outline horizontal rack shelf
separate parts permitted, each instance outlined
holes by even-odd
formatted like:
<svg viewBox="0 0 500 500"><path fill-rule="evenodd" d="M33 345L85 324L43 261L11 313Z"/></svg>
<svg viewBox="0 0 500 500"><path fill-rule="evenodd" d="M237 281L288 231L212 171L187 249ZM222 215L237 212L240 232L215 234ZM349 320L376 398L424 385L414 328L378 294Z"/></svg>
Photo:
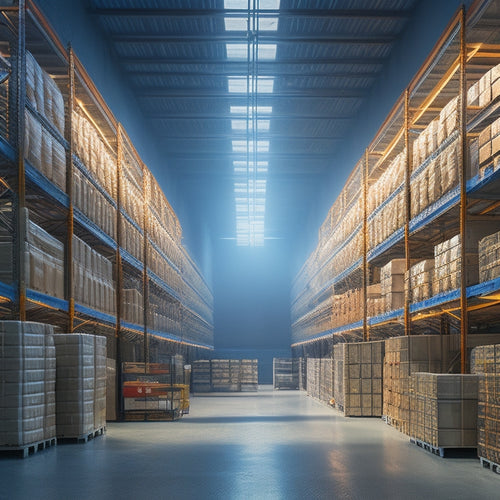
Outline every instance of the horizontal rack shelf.
<svg viewBox="0 0 500 500"><path fill-rule="evenodd" d="M120 247L120 255L123 261L127 262L127 263L140 273L143 273L144 268L144 264L122 247Z"/></svg>
<svg viewBox="0 0 500 500"><path fill-rule="evenodd" d="M205 344L201 342L192 341L184 339L175 335L164 332L153 330L148 329L148 334L168 340L170 340L178 343L200 348L213 349L214 347L213 345Z"/></svg>
<svg viewBox="0 0 500 500"><path fill-rule="evenodd" d="M41 122L41 123L50 133L58 142L62 144L65 150L69 150L69 143L47 118L44 115L37 111L29 101L26 101L26 107L33 116Z"/></svg>
<svg viewBox="0 0 500 500"><path fill-rule="evenodd" d="M307 339L304 339L293 343L291 347L307 343L325 339L344 333L352 331L361 329L363 326L363 320L361 320L356 322L329 330L313 336Z"/></svg>
<svg viewBox="0 0 500 500"><path fill-rule="evenodd" d="M144 233L143 230L139 225L126 211L122 206L120 209L120 213L143 237Z"/></svg>
<svg viewBox="0 0 500 500"><path fill-rule="evenodd" d="M150 244L153 248L170 266L175 271L179 274L181 274L181 272L179 269L172 261L159 247L151 238L148 234L148 244Z"/></svg>
<svg viewBox="0 0 500 500"><path fill-rule="evenodd" d="M46 306L51 308L60 310L64 312L69 312L69 301L52 296L46 294L32 289L26 289L26 296L27 300Z"/></svg>
<svg viewBox="0 0 500 500"><path fill-rule="evenodd" d="M399 194L403 191L404 187L404 183L402 183L379 205L367 216L367 220L370 221L380 212Z"/></svg>
<svg viewBox="0 0 500 500"><path fill-rule="evenodd" d="M368 263L386 252L391 248L397 243L403 240L404 236L404 227L401 227L391 234L389 237L367 253L367 257Z"/></svg>
<svg viewBox="0 0 500 500"><path fill-rule="evenodd" d="M83 305L75 302L75 312L94 318L98 319L100 322L105 323L111 325L116 325L116 316L101 312L89 307Z"/></svg>
<svg viewBox="0 0 500 500"><path fill-rule="evenodd" d="M147 270L148 278L151 279L157 286L165 291L174 298L179 301L181 301L181 299L178 293L173 289L163 280L159 277L152 271L149 269Z"/></svg>
<svg viewBox="0 0 500 500"><path fill-rule="evenodd" d="M376 326L388 322L395 320L400 317L405 313L403 308L398 309L386 312L379 315L367 318L367 322L369 326Z"/></svg>
<svg viewBox="0 0 500 500"><path fill-rule="evenodd" d="M460 198L459 186L457 186L451 190L434 203L432 204L411 220L410 219L409 228L410 234L414 233L422 229L431 222L447 211L458 203Z"/></svg>
<svg viewBox="0 0 500 500"><path fill-rule="evenodd" d="M70 204L68 195L55 185L38 170L31 165L26 159L25 162L25 170L26 180L32 183L48 195L61 206L68 209Z"/></svg>
<svg viewBox="0 0 500 500"><path fill-rule="evenodd" d="M100 184L94 177L80 159L75 155L73 155L73 163L77 168L85 177L96 189L107 201L115 209L117 209L117 203L110 195Z"/></svg>
<svg viewBox="0 0 500 500"><path fill-rule="evenodd" d="M17 300L17 291L15 287L15 286L0 282L0 297L2 297L14 302Z"/></svg>
<svg viewBox="0 0 500 500"><path fill-rule="evenodd" d="M0 154L4 156L8 161L14 162L16 157L15 149L11 146L11 145L4 137L0 135Z"/></svg>
<svg viewBox="0 0 500 500"><path fill-rule="evenodd" d="M78 209L74 207L74 220L83 227L90 233L98 239L103 243L111 248L111 249L116 250L117 244L115 240L101 229L99 226L92 221L84 214Z"/></svg>

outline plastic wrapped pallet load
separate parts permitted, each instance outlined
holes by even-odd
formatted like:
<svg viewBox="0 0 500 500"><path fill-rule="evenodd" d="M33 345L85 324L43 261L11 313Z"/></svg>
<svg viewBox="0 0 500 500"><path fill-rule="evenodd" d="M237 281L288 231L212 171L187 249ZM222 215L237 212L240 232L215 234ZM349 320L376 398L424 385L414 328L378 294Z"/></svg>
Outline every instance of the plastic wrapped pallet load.
<svg viewBox="0 0 500 500"><path fill-rule="evenodd" d="M471 355L471 373L480 374L478 400L478 455L479 457L495 464L500 465L500 429L498 424L500 417L500 344L487 345L474 348Z"/></svg>
<svg viewBox="0 0 500 500"><path fill-rule="evenodd" d="M436 448L477 448L477 443L478 385L479 379L478 375L446 374L425 373L417 372L412 375L410 381L410 437Z"/></svg>
<svg viewBox="0 0 500 500"><path fill-rule="evenodd" d="M252 392L258 390L258 359L242 359L240 367L241 372L240 379L240 390L243 392Z"/></svg>
<svg viewBox="0 0 500 500"><path fill-rule="evenodd" d="M57 365L56 378L57 438L85 439L96 431L104 427L106 395L106 368L105 337L97 337L93 335L75 333L54 335L54 341L56 349L56 359Z"/></svg>
<svg viewBox="0 0 500 500"><path fill-rule="evenodd" d="M55 355L52 326L33 322L4 321L0 323L0 401L0 447L18 449L34 444L51 440L55 440L56 432L55 423Z"/></svg>
<svg viewBox="0 0 500 500"><path fill-rule="evenodd" d="M383 340L373 342L351 343L338 344L334 346L334 358L335 362L334 377L334 397L337 408L344 412L345 416L382 416L382 370L385 344Z"/></svg>
<svg viewBox="0 0 500 500"><path fill-rule="evenodd" d="M385 351L383 369L383 413L387 418L388 423L404 433L409 434L409 416L410 376L415 372L447 373L459 349L454 343L455 339L451 336L429 335L418 335L390 338L385 341Z"/></svg>

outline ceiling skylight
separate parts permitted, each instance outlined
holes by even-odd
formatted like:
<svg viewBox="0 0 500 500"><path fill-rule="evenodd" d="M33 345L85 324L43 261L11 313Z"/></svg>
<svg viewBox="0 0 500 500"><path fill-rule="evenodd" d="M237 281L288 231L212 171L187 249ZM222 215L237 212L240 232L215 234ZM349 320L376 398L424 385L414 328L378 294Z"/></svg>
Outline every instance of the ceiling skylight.
<svg viewBox="0 0 500 500"><path fill-rule="evenodd" d="M225 29L227 31L247 31L248 27L248 23L247 18L243 17L224 17Z"/></svg>
<svg viewBox="0 0 500 500"><path fill-rule="evenodd" d="M232 148L233 152L238 153L254 153L254 142L245 140L232 140ZM269 152L269 140L257 140L257 152Z"/></svg>
<svg viewBox="0 0 500 500"><path fill-rule="evenodd" d="M232 128L233 130L246 131L252 130L254 125L253 120L237 119L239 120L233 119L231 122ZM257 120L257 130L262 131L269 131L270 127L270 120Z"/></svg>
<svg viewBox="0 0 500 500"><path fill-rule="evenodd" d="M252 117L252 108L248 106L230 106L230 113L235 115L239 115ZM272 114L272 106L256 106L256 112L257 116L265 114Z"/></svg>
<svg viewBox="0 0 500 500"><path fill-rule="evenodd" d="M248 78L245 76L237 76L233 77L228 77L228 88L229 92L234 93L247 93L253 89L255 81L254 77ZM272 93L274 88L274 77L269 77L259 76L257 79L257 93ZM250 84L250 89L248 88L248 84Z"/></svg>
<svg viewBox="0 0 500 500"><path fill-rule="evenodd" d="M227 58L231 60L242 60L246 61L248 58L248 51L249 47L247 43L226 43L226 50ZM258 60L263 60L268 61L276 59L277 44L258 44L256 48Z"/></svg>

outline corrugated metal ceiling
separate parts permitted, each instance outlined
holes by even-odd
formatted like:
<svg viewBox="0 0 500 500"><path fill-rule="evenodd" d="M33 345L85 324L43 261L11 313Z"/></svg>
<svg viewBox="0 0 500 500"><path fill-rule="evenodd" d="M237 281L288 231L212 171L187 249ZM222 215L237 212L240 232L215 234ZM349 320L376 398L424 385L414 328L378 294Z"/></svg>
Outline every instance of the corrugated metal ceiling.
<svg viewBox="0 0 500 500"><path fill-rule="evenodd" d="M288 216L293 217L321 183L333 157L359 116L360 110L383 69L418 0L281 0L278 11L262 10L260 16L278 18L278 31L258 31L258 44L276 44L276 57L269 60L259 60L254 68L260 76L272 77L274 81L272 93L258 95L258 106L272 106L269 128L260 134L270 141L268 184L282 182L287 173L295 183L280 200L289 208ZM226 43L247 44L246 31L226 31L225 17L245 17L243 10L224 10L224 0L89 0L90 9L108 38L146 119L151 120L161 142L169 168L179 179L186 178L193 184L193 176L224 180L226 188L231 177L233 159L237 156L232 150L232 139L238 138L238 132L231 129L231 106L246 106L250 101L244 92L229 93L228 77L236 76L245 77L249 70L248 61L228 59ZM273 220L270 226L279 232L286 233L285 221ZM261 10L270 5L266 0L260 0Z"/></svg>

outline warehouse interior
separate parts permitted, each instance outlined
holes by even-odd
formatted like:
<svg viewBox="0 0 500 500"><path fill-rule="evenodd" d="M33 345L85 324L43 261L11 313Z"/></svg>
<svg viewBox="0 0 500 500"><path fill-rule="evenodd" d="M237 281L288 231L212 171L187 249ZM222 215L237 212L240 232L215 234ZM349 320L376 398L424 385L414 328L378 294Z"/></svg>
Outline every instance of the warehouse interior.
<svg viewBox="0 0 500 500"><path fill-rule="evenodd" d="M223 498L495 498L500 461L500 129L500 0L186 0L0 0L0 411L0 498Z"/></svg>

